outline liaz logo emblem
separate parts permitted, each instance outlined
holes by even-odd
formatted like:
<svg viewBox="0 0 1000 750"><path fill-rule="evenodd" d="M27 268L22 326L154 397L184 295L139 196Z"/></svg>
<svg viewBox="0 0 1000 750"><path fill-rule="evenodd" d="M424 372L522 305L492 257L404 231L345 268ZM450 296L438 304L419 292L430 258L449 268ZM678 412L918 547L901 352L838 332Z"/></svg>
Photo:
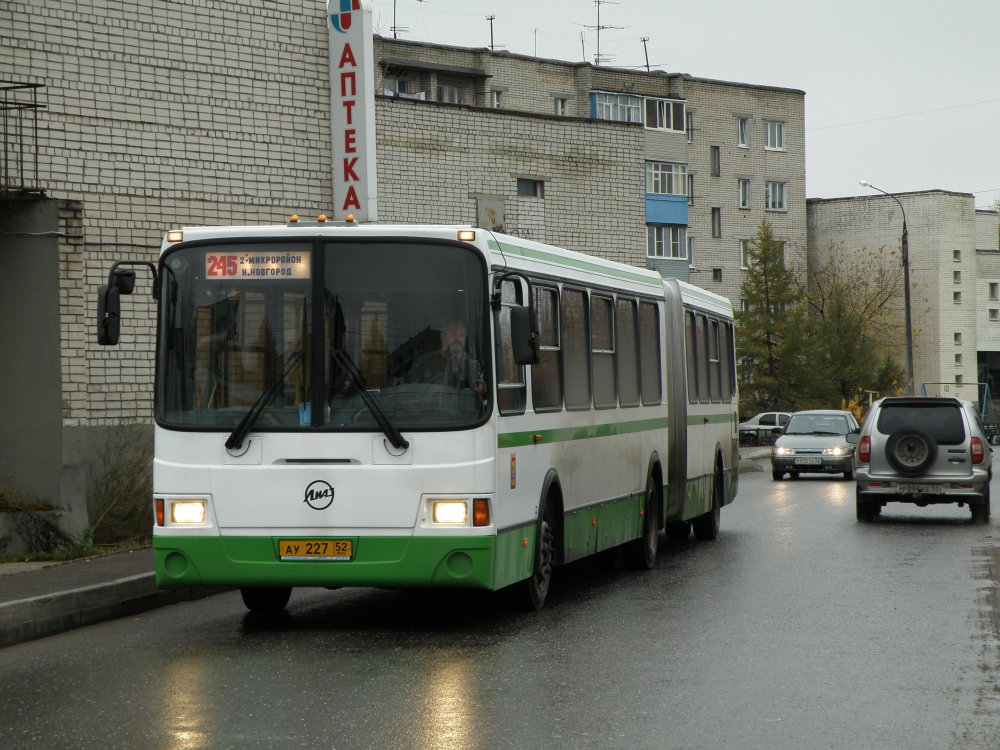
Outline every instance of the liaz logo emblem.
<svg viewBox="0 0 1000 750"><path fill-rule="evenodd" d="M309 484L305 491L303 501L315 510L324 510L332 504L335 492L334 488L328 483L320 479Z"/></svg>
<svg viewBox="0 0 1000 750"><path fill-rule="evenodd" d="M340 13L330 15L330 20L335 29L341 33L347 33L351 26L351 11L360 10L360 0L339 0L340 4Z"/></svg>

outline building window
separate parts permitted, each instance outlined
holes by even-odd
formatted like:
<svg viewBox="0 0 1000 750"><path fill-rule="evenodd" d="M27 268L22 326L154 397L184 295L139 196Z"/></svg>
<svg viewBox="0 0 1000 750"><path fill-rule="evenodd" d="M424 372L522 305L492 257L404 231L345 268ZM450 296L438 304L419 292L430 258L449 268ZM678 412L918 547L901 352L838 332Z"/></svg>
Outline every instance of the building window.
<svg viewBox="0 0 1000 750"><path fill-rule="evenodd" d="M692 111L687 110L685 114L685 127L688 143L694 143L694 116Z"/></svg>
<svg viewBox="0 0 1000 750"><path fill-rule="evenodd" d="M740 299L740 308L741 312L745 313L749 313L752 309L751 305L749 301L745 299Z"/></svg>
<svg viewBox="0 0 1000 750"><path fill-rule="evenodd" d="M664 130L680 132L685 131L685 123L684 102L672 100L647 98L645 102L645 125L646 129Z"/></svg>
<svg viewBox="0 0 1000 750"><path fill-rule="evenodd" d="M438 87L438 102L456 103L462 102L461 91L458 86L450 85L442 85Z"/></svg>
<svg viewBox="0 0 1000 750"><path fill-rule="evenodd" d="M721 172L721 152L719 146L710 146L710 172L711 176L716 177L720 176Z"/></svg>
<svg viewBox="0 0 1000 750"><path fill-rule="evenodd" d="M994 308L989 308L989 320L992 322L1000 321L1000 309ZM955 335L960 335L959 333Z"/></svg>
<svg viewBox="0 0 1000 750"><path fill-rule="evenodd" d="M694 176L689 173L688 176L688 184L687 188L688 192L688 205L693 207L694 203Z"/></svg>
<svg viewBox="0 0 1000 750"><path fill-rule="evenodd" d="M961 260L961 251L959 250L953 250L953 261L958 262L962 261Z"/></svg>
<svg viewBox="0 0 1000 750"><path fill-rule="evenodd" d="M694 251L694 237L688 233L686 238L687 250L687 257L689 265L693 267L694 263L693 259Z"/></svg>
<svg viewBox="0 0 1000 750"><path fill-rule="evenodd" d="M712 268L712 280L715 282L721 282L723 279L723 268Z"/></svg>
<svg viewBox="0 0 1000 750"><path fill-rule="evenodd" d="M955 356L955 365L958 366L962 365L963 361L962 354L960 353L956 353Z"/></svg>
<svg viewBox="0 0 1000 750"><path fill-rule="evenodd" d="M503 105L503 92L499 90L490 90L490 108L501 108Z"/></svg>
<svg viewBox="0 0 1000 750"><path fill-rule="evenodd" d="M713 207L711 210L711 236L717 238L722 236L721 221L721 207Z"/></svg>
<svg viewBox="0 0 1000 750"><path fill-rule="evenodd" d="M686 230L683 226L647 224L647 256L652 257L658 257L683 259L688 257L687 250L687 243L685 238Z"/></svg>
<svg viewBox="0 0 1000 750"><path fill-rule="evenodd" d="M954 341L955 345L962 345L962 332L954 332ZM991 310L991 320L992 318L992 313L999 311L995 310Z"/></svg>
<svg viewBox="0 0 1000 750"><path fill-rule="evenodd" d="M596 93L595 98L595 115L597 119L631 122L640 122L642 116L641 97L633 95L606 93Z"/></svg>
<svg viewBox="0 0 1000 750"><path fill-rule="evenodd" d="M741 268L748 268L750 264L750 254L752 246L752 241L749 239L739 239L740 257L740 262Z"/></svg>
<svg viewBox="0 0 1000 750"><path fill-rule="evenodd" d="M568 100L565 98L554 98L554 114L561 116L566 116L568 113Z"/></svg>
<svg viewBox="0 0 1000 750"><path fill-rule="evenodd" d="M961 283L961 271L953 271L953 283Z"/></svg>
<svg viewBox="0 0 1000 750"><path fill-rule="evenodd" d="M955 376L955 384L959 384L963 383L963 377L960 373Z"/></svg>
<svg viewBox="0 0 1000 750"><path fill-rule="evenodd" d="M1000 299L1000 283L994 282L989 282L989 300L996 300Z"/></svg>
<svg viewBox="0 0 1000 750"><path fill-rule="evenodd" d="M765 210L783 211L786 210L786 183L782 182L766 182L765 187Z"/></svg>
<svg viewBox="0 0 1000 750"><path fill-rule="evenodd" d="M961 304L962 298L962 293L959 291L955 291L957 292L953 292L953 302L956 304Z"/></svg>
<svg viewBox="0 0 1000 750"><path fill-rule="evenodd" d="M517 178L516 184L517 196L522 197L533 197L540 198L544 197L544 183L540 180Z"/></svg>
<svg viewBox="0 0 1000 750"><path fill-rule="evenodd" d="M743 209L750 209L750 180L741 178L742 179L738 179L738 193L739 207Z"/></svg>
<svg viewBox="0 0 1000 750"><path fill-rule="evenodd" d="M650 194L667 195L684 195L687 187L687 166L683 164L677 164L654 162L647 162L647 171L646 192Z"/></svg>
<svg viewBox="0 0 1000 750"><path fill-rule="evenodd" d="M737 119L737 146L743 148L749 148L748 139L749 119L741 117Z"/></svg>
<svg viewBox="0 0 1000 750"><path fill-rule="evenodd" d="M765 120L765 150L774 150L785 151L785 122L771 121Z"/></svg>

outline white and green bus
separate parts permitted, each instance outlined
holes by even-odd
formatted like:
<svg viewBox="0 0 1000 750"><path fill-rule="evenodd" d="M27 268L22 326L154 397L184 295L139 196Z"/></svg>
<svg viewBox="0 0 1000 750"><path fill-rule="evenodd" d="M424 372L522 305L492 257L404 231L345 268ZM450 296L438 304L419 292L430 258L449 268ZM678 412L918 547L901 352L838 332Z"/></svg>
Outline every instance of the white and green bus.
<svg viewBox="0 0 1000 750"><path fill-rule="evenodd" d="M158 304L155 393L154 546L157 583L162 587L229 585L239 587L250 610L281 610L294 587L390 586L512 588L530 608L543 606L556 567L618 546L640 570L654 566L660 537L714 539L722 510L737 494L737 402L732 311L727 299L654 272L478 228L291 221L288 225L185 228L167 233L158 264L120 260L98 294L98 340L104 344L118 343L121 295L134 290L136 264L151 267Z"/></svg>

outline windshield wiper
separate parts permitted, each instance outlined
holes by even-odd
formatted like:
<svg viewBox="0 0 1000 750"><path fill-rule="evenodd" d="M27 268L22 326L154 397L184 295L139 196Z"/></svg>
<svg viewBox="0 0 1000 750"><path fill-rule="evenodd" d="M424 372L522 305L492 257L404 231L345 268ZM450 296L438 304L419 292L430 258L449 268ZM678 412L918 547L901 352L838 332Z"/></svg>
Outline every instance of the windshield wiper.
<svg viewBox="0 0 1000 750"><path fill-rule="evenodd" d="M278 379L269 387L262 392L255 403L246 413L225 443L225 447L230 450L241 447L247 435L253 427L265 407L272 401L283 386L285 380L295 366L305 355L304 350L298 350L291 353L283 371Z"/></svg>
<svg viewBox="0 0 1000 750"><path fill-rule="evenodd" d="M410 446L408 442L378 404L374 397L368 392L361 374L356 365L347 352L340 349L334 349L333 354L335 358L343 367L349 376L353 384L357 388L362 399L383 432L390 442L395 448L405 450Z"/></svg>

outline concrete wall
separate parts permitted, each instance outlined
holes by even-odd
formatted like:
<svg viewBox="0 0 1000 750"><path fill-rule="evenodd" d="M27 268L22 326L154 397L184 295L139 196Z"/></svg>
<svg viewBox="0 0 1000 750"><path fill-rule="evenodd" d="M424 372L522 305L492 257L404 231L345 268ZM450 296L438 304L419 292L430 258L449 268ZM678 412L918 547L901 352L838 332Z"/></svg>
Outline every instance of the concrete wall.
<svg viewBox="0 0 1000 750"><path fill-rule="evenodd" d="M976 296L981 292L976 248L974 199L972 195L937 190L917 193L903 193L896 196L904 208L908 227L915 392L919 394L923 383L973 384L977 382L977 311L980 307ZM829 257L831 250L846 258L859 257L862 249L881 250L894 262L900 262L903 213L891 196L874 195L833 200L813 199L808 202L809 245L811 257L821 262ZM886 341L898 349L901 364L903 360L903 293L895 301L895 324L886 332ZM975 398L974 389L962 388L961 395Z"/></svg>

